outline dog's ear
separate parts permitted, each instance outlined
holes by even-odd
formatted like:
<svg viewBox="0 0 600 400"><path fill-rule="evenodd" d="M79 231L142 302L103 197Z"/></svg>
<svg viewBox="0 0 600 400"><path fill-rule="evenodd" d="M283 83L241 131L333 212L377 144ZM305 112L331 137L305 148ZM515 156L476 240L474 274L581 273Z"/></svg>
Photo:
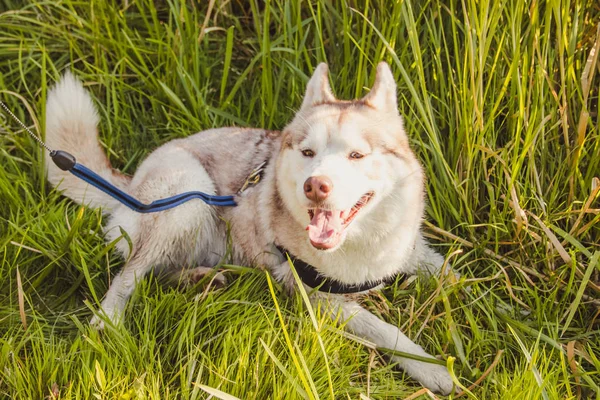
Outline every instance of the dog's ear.
<svg viewBox="0 0 600 400"><path fill-rule="evenodd" d="M336 100L331 91L328 78L328 66L324 63L320 63L315 70L307 85L306 91L301 108L302 109L321 103L332 102Z"/></svg>
<svg viewBox="0 0 600 400"><path fill-rule="evenodd" d="M363 99L364 102L379 110L390 112L398 113L397 104L396 83L390 68L386 62L380 62L377 67L375 82L371 90Z"/></svg>

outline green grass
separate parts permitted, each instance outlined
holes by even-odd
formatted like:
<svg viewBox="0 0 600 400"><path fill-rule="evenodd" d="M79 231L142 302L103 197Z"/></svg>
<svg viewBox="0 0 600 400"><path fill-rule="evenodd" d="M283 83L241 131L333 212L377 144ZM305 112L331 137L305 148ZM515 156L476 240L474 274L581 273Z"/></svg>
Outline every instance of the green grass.
<svg viewBox="0 0 600 400"><path fill-rule="evenodd" d="M463 277L456 283L421 277L366 299L365 305L435 354L453 358L456 377L467 387L479 379L470 399L600 398L600 124L598 116L600 77L599 7L596 1L411 1L215 1L208 16L208 2L156 1L0 1L0 97L34 132L43 133L45 97L49 88L65 69L76 70L96 99L101 117L101 139L114 164L129 174L155 146L206 128L235 125L281 129L299 106L307 78L319 61L329 62L333 89L341 99L366 95L378 61L389 61L399 84L399 102L412 143L429 176L427 234ZM260 270L230 269L227 289L209 292L172 290L150 277L133 295L124 324L98 334L87 322L122 262L103 240L101 212L77 206L50 188L44 179L43 153L16 123L0 113L0 398L40 399L45 398L208 398L204 385L241 398L405 398L421 387L385 361L383 353L373 351L319 314L311 317L300 296L289 297Z"/></svg>

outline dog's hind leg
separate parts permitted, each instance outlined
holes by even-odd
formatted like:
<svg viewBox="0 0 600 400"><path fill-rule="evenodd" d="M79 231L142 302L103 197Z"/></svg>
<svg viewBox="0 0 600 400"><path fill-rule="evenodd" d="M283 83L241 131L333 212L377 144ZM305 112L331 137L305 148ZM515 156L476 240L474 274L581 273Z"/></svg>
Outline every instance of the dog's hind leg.
<svg viewBox="0 0 600 400"><path fill-rule="evenodd" d="M153 267L151 260L146 259L142 256L133 255L133 256L118 275L114 278L106 295L102 302L100 314L102 314L113 323L117 323L122 316L122 313L125 308L128 299L132 294L139 279L142 279ZM91 325L99 329L104 329L104 319L99 315L95 315L90 322Z"/></svg>
<svg viewBox="0 0 600 400"><path fill-rule="evenodd" d="M193 200L172 209L152 214L139 214L123 206L115 210L107 227L109 240L117 239L121 229L128 233L132 245L130 253L126 239L118 242L117 247L128 260L122 271L115 277L101 305L102 312L92 319L91 323L99 328L103 327L102 313L112 322L116 322L121 318L128 299L134 291L137 282L154 268L181 268L193 265L216 265L225 251L225 237L215 209L199 200ZM132 181L130 193L141 200L148 203L158 199L189 191L202 191L209 194L215 194L214 183L197 158L183 148L167 145L153 153L140 167Z"/></svg>

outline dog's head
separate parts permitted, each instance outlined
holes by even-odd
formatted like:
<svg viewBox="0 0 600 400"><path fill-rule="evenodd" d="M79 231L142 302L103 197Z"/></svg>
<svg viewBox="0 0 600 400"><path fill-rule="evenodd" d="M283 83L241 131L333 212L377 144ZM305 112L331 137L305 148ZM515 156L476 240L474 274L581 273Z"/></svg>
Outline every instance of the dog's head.
<svg viewBox="0 0 600 400"><path fill-rule="evenodd" d="M333 251L339 248L346 239L360 233L378 236L404 213L416 213L413 217L420 221L422 210L422 174L420 166L410 148L403 127L403 121L397 110L396 85L389 66L385 63L380 63L377 68L376 79L370 93L360 100L350 101L339 101L333 96L328 81L327 64L320 64L309 81L302 105L292 122L285 128L283 142L277 165L277 183L280 196L297 223L306 228L308 241L317 249Z"/></svg>

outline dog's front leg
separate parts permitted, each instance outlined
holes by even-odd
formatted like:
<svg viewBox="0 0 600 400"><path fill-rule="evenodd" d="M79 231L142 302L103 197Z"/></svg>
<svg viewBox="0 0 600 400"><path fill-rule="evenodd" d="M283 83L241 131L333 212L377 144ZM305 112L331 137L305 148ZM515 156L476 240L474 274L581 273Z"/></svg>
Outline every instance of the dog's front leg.
<svg viewBox="0 0 600 400"><path fill-rule="evenodd" d="M374 343L379 347L390 349L429 358L435 358L424 351L422 347L413 342L396 327L380 319L353 301L346 301L342 295L330 295L324 296L320 294L316 296L321 300L320 305L326 304L329 312L334 318L339 315L346 323L345 327L358 336L362 337ZM398 363L400 367L412 377L431 390L444 394L451 393L453 386L453 382L445 366L410 359L397 356L391 356L392 360Z"/></svg>

